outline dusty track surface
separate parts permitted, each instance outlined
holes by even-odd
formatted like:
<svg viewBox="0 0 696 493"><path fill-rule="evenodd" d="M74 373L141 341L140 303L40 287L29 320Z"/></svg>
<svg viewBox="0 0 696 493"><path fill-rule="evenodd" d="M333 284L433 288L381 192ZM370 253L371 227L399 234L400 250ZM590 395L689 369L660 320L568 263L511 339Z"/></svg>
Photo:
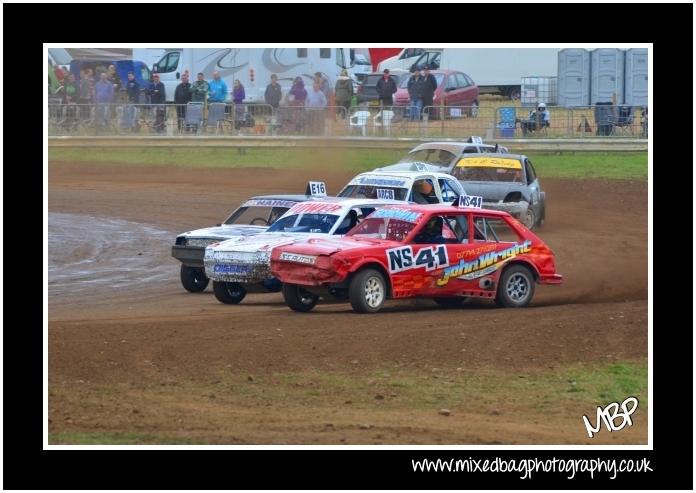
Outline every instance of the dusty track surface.
<svg viewBox="0 0 696 493"><path fill-rule="evenodd" d="M646 182L542 180L549 202L546 224L539 233L557 255L557 266L567 282L559 287L539 286L532 307L522 310L499 310L484 302L456 310L443 310L430 301L391 302L382 314L371 316L353 314L348 304L319 305L311 314L292 313L278 294L250 295L238 307L219 304L209 288L202 294L187 294L178 282L178 263L168 255L175 233L220 222L240 201L253 194L302 192L308 179L322 178L334 192L352 176L348 173L243 169L231 170L97 165L51 162L49 166L49 429L53 436L68 437L73 433L138 432L145 442L242 443L464 443L647 443L647 405L635 415L635 425L618 433L603 432L589 441L580 418L600 405L579 407L564 399L544 409L515 398L448 402L448 391L485 375L514 379L553 372L558 368L592 366L627 361L644 363L647 357L647 186ZM417 403L390 381L401 377L416 380L427 389L442 388L442 397ZM450 417L438 415L439 407L450 407ZM327 376L345 379L327 383Z"/></svg>

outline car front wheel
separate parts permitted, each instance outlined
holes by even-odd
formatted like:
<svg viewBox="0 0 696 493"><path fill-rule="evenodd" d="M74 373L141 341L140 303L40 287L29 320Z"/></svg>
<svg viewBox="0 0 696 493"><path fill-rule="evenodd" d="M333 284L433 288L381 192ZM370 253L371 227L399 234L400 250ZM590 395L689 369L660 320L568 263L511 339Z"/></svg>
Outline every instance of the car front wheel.
<svg viewBox="0 0 696 493"><path fill-rule="evenodd" d="M183 287L189 292L196 293L204 291L210 281L207 277L203 268L193 267L182 264L180 271L180 279Z"/></svg>
<svg viewBox="0 0 696 493"><path fill-rule="evenodd" d="M526 211L522 214L521 221L528 229L532 230L536 225L536 215L531 205L529 205Z"/></svg>
<svg viewBox="0 0 696 493"><path fill-rule="evenodd" d="M372 269L365 269L358 272L351 281L349 288L349 299L354 310L359 313L376 313L381 309L387 296L386 283L383 276L379 271Z"/></svg>
<svg viewBox="0 0 696 493"><path fill-rule="evenodd" d="M292 310L299 312L309 312L314 308L318 301L319 297L307 291L299 286L300 285L284 283L282 286L282 291L285 302Z"/></svg>
<svg viewBox="0 0 696 493"><path fill-rule="evenodd" d="M527 267L517 264L507 267L501 276L499 281L496 299L496 304L502 307L517 308L527 306L532 300L535 290L535 280L531 271Z"/></svg>
<svg viewBox="0 0 696 493"><path fill-rule="evenodd" d="M213 288L215 296L221 303L228 304L237 304L241 302L246 295L246 289L240 283L219 281L213 281Z"/></svg>

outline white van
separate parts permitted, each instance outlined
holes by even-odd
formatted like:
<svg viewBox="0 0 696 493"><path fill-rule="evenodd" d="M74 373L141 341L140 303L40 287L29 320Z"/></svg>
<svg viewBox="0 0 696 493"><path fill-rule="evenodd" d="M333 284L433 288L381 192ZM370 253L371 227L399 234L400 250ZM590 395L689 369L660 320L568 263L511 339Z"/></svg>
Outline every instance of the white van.
<svg viewBox="0 0 696 493"><path fill-rule="evenodd" d="M229 92L227 100L231 100L234 80L239 79L245 90L245 103L263 103L266 86L270 83L270 75L276 73L284 95L288 92L296 76L303 77L307 91L311 88L312 78L317 71L325 75L333 87L341 69L351 69L351 59L349 50L344 48L185 48L183 49L168 49L152 69L160 75L160 81L164 83L167 102L173 101L176 86L180 83L181 75L188 69L191 83L196 80L197 73L202 72L206 81L211 81L213 71L218 71L222 79L226 82Z"/></svg>

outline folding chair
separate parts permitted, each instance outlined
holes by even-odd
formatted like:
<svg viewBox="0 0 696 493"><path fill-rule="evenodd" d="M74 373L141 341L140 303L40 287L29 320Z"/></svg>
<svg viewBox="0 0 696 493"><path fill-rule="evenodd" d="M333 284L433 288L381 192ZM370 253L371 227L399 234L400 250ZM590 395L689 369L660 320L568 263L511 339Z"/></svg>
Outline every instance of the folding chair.
<svg viewBox="0 0 696 493"><path fill-rule="evenodd" d="M350 118L350 122L351 134L353 129L360 129L362 136L367 136L367 125L371 116L369 111L365 110L359 110L354 113Z"/></svg>
<svg viewBox="0 0 696 493"><path fill-rule="evenodd" d="M373 122L375 127L379 127L383 130L386 135L390 135L391 123L395 116L395 112L391 110L382 110L373 118Z"/></svg>
<svg viewBox="0 0 696 493"><path fill-rule="evenodd" d="M186 113L184 121L184 131L191 131L195 133L198 133L202 125L203 115L203 103L187 103L186 108Z"/></svg>
<svg viewBox="0 0 696 493"><path fill-rule="evenodd" d="M515 137L516 124L517 120L515 107L500 107L498 110L498 122L495 127L498 131L498 136L502 138Z"/></svg>
<svg viewBox="0 0 696 493"><path fill-rule="evenodd" d="M209 106L208 116L206 124L206 128L215 128L217 133L222 122L225 118L225 111L226 105L223 103L211 103Z"/></svg>
<svg viewBox="0 0 696 493"><path fill-rule="evenodd" d="M611 135L633 135L633 126L634 114L632 106L619 106L614 108L615 112L610 116L611 130Z"/></svg>

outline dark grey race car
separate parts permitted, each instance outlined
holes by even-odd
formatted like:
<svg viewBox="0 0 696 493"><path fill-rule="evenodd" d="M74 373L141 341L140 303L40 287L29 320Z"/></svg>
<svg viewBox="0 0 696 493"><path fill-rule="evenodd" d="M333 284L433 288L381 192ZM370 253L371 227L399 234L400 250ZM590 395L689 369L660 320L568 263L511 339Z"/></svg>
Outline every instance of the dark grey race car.
<svg viewBox="0 0 696 493"><path fill-rule="evenodd" d="M528 157L519 154L483 153L464 155L458 162L452 171L452 175L456 177L462 184L468 195L479 196L483 197L483 207L508 212L530 229L540 226L544 223L546 210L545 193L541 189L540 184L532 164Z"/></svg>

